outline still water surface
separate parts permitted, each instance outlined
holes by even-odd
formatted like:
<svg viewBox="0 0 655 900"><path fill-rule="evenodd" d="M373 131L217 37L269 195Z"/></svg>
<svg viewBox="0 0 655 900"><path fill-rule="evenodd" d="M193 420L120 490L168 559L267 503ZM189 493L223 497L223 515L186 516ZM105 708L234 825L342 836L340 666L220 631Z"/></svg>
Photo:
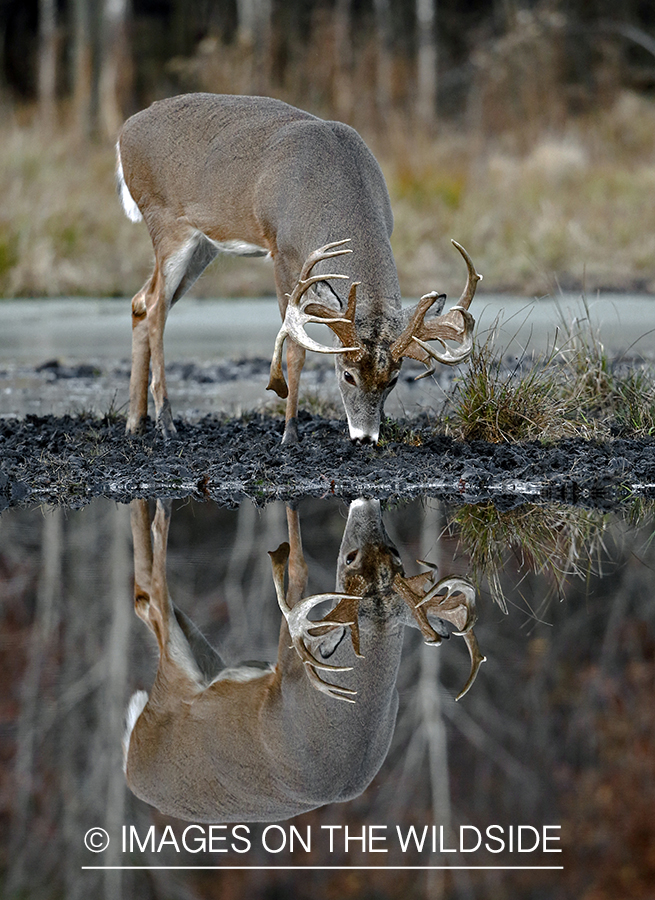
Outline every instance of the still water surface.
<svg viewBox="0 0 655 900"><path fill-rule="evenodd" d="M641 505L622 515L573 508L524 506L501 513L489 505L448 510L433 498L379 511L375 502L347 504L304 500L296 512L279 503L230 509L187 502L159 512L154 557L150 559L148 527L156 505L133 501L132 508L100 500L83 509L11 509L0 516L0 603L3 676L2 795L7 897L269 897L281 889L289 896L464 897L645 897L655 881L655 702L655 639L653 509ZM275 677L260 667L249 682L230 684L214 707L212 753L221 771L220 784L193 759L187 722L164 754L182 773L194 769L185 798L221 796L209 820L224 823L208 852L209 825L184 830L203 815L168 818L126 789L121 750L125 706L135 689L151 690L157 667L157 641L133 611L134 566L140 588L154 597L166 571L170 596L218 650L214 674L245 661L277 664L276 698L258 708L252 689ZM331 598L342 614L317 636L306 620L285 622L280 606L336 590L355 599ZM245 866L242 871L91 869L86 866ZM105 828L111 844L99 853L85 848L84 837L93 828ZM170 775L153 788L163 806L172 801L175 778ZM271 871L273 866L333 866L331 870ZM486 657L466 695L456 701L482 654ZM171 744L144 733L145 749ZM293 641L312 656L303 664ZM300 560L300 539L307 568L306 585ZM306 613L320 619L325 607Z"/></svg>

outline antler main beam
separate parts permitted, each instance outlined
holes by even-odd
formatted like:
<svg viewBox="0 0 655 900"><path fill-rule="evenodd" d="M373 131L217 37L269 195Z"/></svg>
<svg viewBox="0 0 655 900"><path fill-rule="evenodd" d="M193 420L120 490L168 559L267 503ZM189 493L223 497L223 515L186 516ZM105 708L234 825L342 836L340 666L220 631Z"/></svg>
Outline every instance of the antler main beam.
<svg viewBox="0 0 655 900"><path fill-rule="evenodd" d="M318 262L346 254L351 254L352 250L342 247L351 240L346 239L329 243L311 253L307 258L302 268L298 281L291 294L287 294L288 300L284 320L276 338L267 389L273 390L282 398L287 398L288 390L282 369L282 352L285 339L289 336L304 349L326 354L345 353L360 349L358 345L353 346L331 347L316 342L306 333L305 326L310 323L327 324L341 340L354 338L354 318L356 298L356 284L352 285L349 296L347 313L350 317L334 317L334 311L310 298L304 296L313 284L330 279L348 279L346 275L333 273L316 275L310 275L311 271ZM311 303L313 314L307 310Z"/></svg>
<svg viewBox="0 0 655 900"><path fill-rule="evenodd" d="M336 672L352 671L352 666L336 666L323 662L310 653L305 644L306 640L317 636L310 633L318 628L324 633L332 630L355 625L354 621L336 621L326 618L316 621L309 619L309 612L323 601L339 600L360 600L356 596L339 593L329 593L314 595L304 598L293 606L289 605L284 588L284 575L289 555L289 544L284 542L274 551L269 552L272 566L273 578L278 604L287 622L294 649L304 664L307 675L316 689L337 699L352 703L357 692L351 689L326 682L320 677L317 670Z"/></svg>
<svg viewBox="0 0 655 900"><path fill-rule="evenodd" d="M471 664L469 676L464 686L455 699L460 700L468 691L474 682L481 664L487 660L481 652L472 629L477 619L475 604L476 597L474 586L466 579L455 577L445 577L424 591L425 584L430 578L432 573L422 573L407 579L398 573L394 578L394 587L408 606L423 635L425 642L432 645L441 644L441 636L434 630L427 617L428 608L435 615L452 623L458 629L455 634L464 638L470 656Z"/></svg>
<svg viewBox="0 0 655 900"><path fill-rule="evenodd" d="M467 266L467 282L458 303L444 315L425 321L425 316L436 300L445 300L445 295L432 292L423 296L417 305L406 328L392 346L391 355L398 361L404 356L413 358L427 365L429 370L416 377L419 379L434 373L429 363L430 358L447 365L453 365L466 360L472 351L475 320L468 310L478 283L482 277L476 270L469 254L459 243L453 240L453 244L463 257ZM437 350L429 345L428 341L438 341L444 350ZM460 345L455 350L447 346L446 340L456 341Z"/></svg>

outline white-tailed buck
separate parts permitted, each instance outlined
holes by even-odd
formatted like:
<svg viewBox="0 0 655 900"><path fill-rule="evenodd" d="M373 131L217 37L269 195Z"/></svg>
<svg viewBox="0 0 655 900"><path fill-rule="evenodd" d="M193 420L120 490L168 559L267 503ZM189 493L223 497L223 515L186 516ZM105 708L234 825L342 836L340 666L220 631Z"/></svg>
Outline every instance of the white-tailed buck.
<svg viewBox="0 0 655 900"><path fill-rule="evenodd" d="M397 381L403 357L412 357L430 368L432 359L451 365L468 357L472 346L473 319L468 311L479 277L467 252L456 243L468 267L467 284L457 305L441 316L445 296L433 292L424 296L413 310L402 310L398 278L390 243L393 221L387 188L378 163L355 130L343 124L323 120L272 98L204 94L184 95L160 101L127 120L119 137L117 178L124 210L132 221L145 220L154 246L154 273L132 300L132 367L127 432L139 432L146 417L149 368L158 426L167 438L175 434L165 381L163 339L165 322L171 306L181 298L219 251L241 255L270 255L273 260L277 294L283 324L276 341L268 387L287 399L284 441L296 441L299 381L306 350L335 354L337 376L352 440L377 443L384 400ZM304 331L308 322L326 323L338 338L335 346L320 345ZM287 387L281 366L283 343L287 336ZM339 256L338 274L330 272L330 260ZM439 350L427 342L439 341Z"/></svg>
<svg viewBox="0 0 655 900"><path fill-rule="evenodd" d="M247 664L229 669L189 619L170 601L166 577L166 552L170 508L158 502L151 535L147 501L134 500L131 509L134 544L136 612L156 635L161 655L151 695L139 690L131 699L124 745L126 776L132 792L164 813L183 819L209 823L271 821L288 818L323 805L357 797L373 779L386 757L393 733L398 703L396 687L404 627L420 619L423 632L432 644L448 634L445 618L464 631L472 660L469 687L482 660L471 629L475 619L473 587L464 579L447 579L425 591L431 573L405 580L398 555L385 533L377 500L352 503L339 555L337 582L349 591L303 597L308 572L302 551L298 513L288 509L289 541L270 554L277 597L283 613L276 667ZM338 605L318 622L309 619L310 610L323 601L338 601ZM350 627L352 642L342 640Z"/></svg>

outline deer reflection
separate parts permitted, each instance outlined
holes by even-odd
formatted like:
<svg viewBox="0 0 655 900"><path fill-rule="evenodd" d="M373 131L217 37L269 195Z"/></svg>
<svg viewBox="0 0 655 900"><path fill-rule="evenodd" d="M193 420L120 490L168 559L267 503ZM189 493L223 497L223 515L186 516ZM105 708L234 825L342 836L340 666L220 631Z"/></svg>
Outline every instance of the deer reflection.
<svg viewBox="0 0 655 900"><path fill-rule="evenodd" d="M160 663L150 695L140 690L131 699L124 745L127 785L139 797L170 816L208 823L282 820L329 803L348 800L361 794L381 767L392 739L398 704L396 685L405 625L420 627L427 641L435 644L448 635L447 620L464 634L472 659L469 687L483 658L473 637L474 591L464 579L445 579L433 585L433 571L406 579L399 556L386 534L377 501L359 500L351 504L339 554L336 592L305 597L307 577L297 510L287 509L289 541L270 554L277 599L283 613L276 665L228 667L189 619L171 602L166 581L166 551L171 507L158 501L151 534L147 501L135 500L131 506L135 570L135 610L157 637ZM311 611L325 602L335 607L316 622L308 617Z"/></svg>

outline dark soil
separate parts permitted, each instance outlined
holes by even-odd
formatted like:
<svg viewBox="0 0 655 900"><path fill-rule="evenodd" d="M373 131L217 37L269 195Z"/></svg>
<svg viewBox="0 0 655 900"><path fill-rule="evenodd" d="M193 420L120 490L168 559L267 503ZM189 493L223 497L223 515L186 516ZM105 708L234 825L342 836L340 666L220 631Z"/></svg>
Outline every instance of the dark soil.
<svg viewBox="0 0 655 900"><path fill-rule="evenodd" d="M125 502L137 496L209 498L231 506L247 496L258 501L333 494L348 499L358 496L401 498L424 495L460 502L492 501L504 509L529 501L557 501L595 507L611 507L632 496L655 497L655 439L633 440L619 439L600 445L569 439L547 447L538 442L521 445L495 445L479 441L466 444L433 432L426 418L389 424L380 447L353 445L348 438L345 423L301 413L299 445L281 446L283 420L260 415L249 418L220 420L209 416L197 422L176 421L178 440L165 444L151 424L143 437L127 437L123 418L85 415L0 420L0 507L45 502L79 507L99 495ZM395 439L404 436L418 446Z"/></svg>

